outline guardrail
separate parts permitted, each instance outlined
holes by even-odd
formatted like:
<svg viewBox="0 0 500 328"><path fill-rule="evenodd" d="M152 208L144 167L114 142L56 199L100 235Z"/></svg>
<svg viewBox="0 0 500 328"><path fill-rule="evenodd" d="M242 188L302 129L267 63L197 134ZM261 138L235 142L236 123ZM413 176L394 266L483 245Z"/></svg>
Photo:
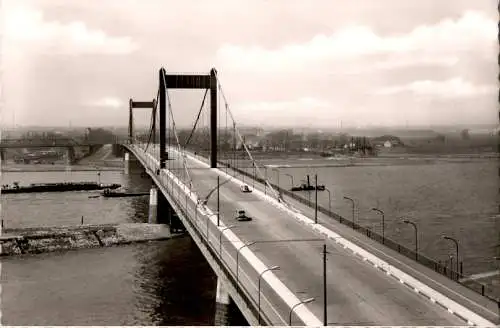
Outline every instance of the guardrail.
<svg viewBox="0 0 500 328"><path fill-rule="evenodd" d="M417 253L405 246L387 237L382 238L381 235L342 216L318 204L318 211L355 230L399 253L410 259L419 263L453 280L495 302L500 302L498 298L493 295L493 291L488 289L486 285L476 281L461 282L459 279L464 278L463 272L458 272L437 261L426 256L421 253ZM272 187L279 191L283 195L287 196L311 208L315 209L315 203L277 185L270 183ZM230 166L226 163L219 161L219 164L250 178L260 183L264 184L264 179L256 176L242 169Z"/></svg>
<svg viewBox="0 0 500 328"><path fill-rule="evenodd" d="M467 321L471 325L484 325L489 326L494 324L476 314L458 303L431 288L393 266L371 254L363 249L343 238L339 235L319 224L315 224L314 221L304 215L292 207L287 206L270 196L259 190L255 190L260 195L272 203L288 212L294 216L301 222L312 227L315 230L347 248L353 251L353 253L372 263L375 267L384 271L397 279L402 283L408 286L418 293L424 295L429 298L431 302L436 303L442 306L448 311ZM205 158L190 154L188 156L204 165L208 166ZM232 176L236 178L235 182L239 184L245 184L241 180L237 180L236 173ZM243 170L242 174L250 177L254 177ZM220 174L224 174L229 176L229 173L219 170ZM491 310L487 310L492 313Z"/></svg>
<svg viewBox="0 0 500 328"><path fill-rule="evenodd" d="M159 179L184 216L190 218L188 222L193 229L200 237L204 244L217 261L218 265L226 272L231 282L244 293L243 298L256 317L258 313L258 307L252 293L258 293L257 288L248 273L246 273L247 279L254 289L241 283L241 276L238 284L236 273L223 258L222 254L217 256L220 244L215 245L213 241L217 236L212 235L212 244L210 240L209 228L216 229L220 235L225 237L226 244L233 246L231 250L236 251L240 249L240 259L245 261L252 268L254 276L259 276L260 272L268 268L255 255L248 247L241 249L244 244L230 229L224 230L225 225L217 226L216 217L208 208L198 204L198 197L183 182L169 170L159 170ZM290 310L300 301L272 272L268 272L265 276L261 277L275 294L266 297L279 298L283 306ZM321 322L304 306L292 310L304 325L320 326ZM135 155L141 157L151 171L156 173L159 166L159 161L143 150L140 145L126 145L130 149L139 148ZM287 318L289 314L279 313L280 321L279 325L288 324ZM185 198L185 204L180 203L183 194Z"/></svg>

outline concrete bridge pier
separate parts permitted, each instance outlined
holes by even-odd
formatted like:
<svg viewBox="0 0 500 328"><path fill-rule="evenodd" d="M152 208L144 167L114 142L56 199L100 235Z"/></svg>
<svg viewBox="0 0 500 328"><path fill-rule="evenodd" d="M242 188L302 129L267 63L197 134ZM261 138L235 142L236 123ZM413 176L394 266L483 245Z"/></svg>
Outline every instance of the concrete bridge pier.
<svg viewBox="0 0 500 328"><path fill-rule="evenodd" d="M215 307L214 326L248 326L248 323L234 301L231 298L228 292L222 279L218 278L217 280L216 301Z"/></svg>
<svg viewBox="0 0 500 328"><path fill-rule="evenodd" d="M214 326L230 326L230 306L231 300L228 292L225 287L220 278L218 278L217 281L216 300Z"/></svg>
<svg viewBox="0 0 500 328"><path fill-rule="evenodd" d="M148 223L153 224L159 223L158 222L157 218L158 206L158 190L156 186L152 186L150 190L150 197L149 208Z"/></svg>
<svg viewBox="0 0 500 328"><path fill-rule="evenodd" d="M72 165L75 161L75 151L74 147L67 147L66 150L66 164L68 165Z"/></svg>
<svg viewBox="0 0 500 328"><path fill-rule="evenodd" d="M129 174L130 168L130 154L129 152L125 152L124 157L124 172L125 174Z"/></svg>

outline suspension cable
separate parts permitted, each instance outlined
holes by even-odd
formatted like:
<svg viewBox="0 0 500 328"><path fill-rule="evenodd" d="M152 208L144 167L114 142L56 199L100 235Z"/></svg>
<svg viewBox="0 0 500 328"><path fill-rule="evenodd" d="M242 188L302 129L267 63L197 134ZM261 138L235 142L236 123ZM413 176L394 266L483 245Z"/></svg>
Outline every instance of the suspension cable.
<svg viewBox="0 0 500 328"><path fill-rule="evenodd" d="M222 96L226 106L226 110L229 114L233 122L233 126L236 133L242 144L245 151L248 155L251 161L255 164L255 160L248 149L246 145L243 141L243 139L240 133L236 128L236 122L232 113L229 107L227 99L223 91L222 87L220 88L221 94ZM281 197L280 193L275 190L271 185L268 180L266 176L264 179L265 183L275 195L277 198L281 199ZM256 168L259 176L263 177L263 175L261 171L257 165ZM216 74L216 78L219 84L221 85L217 72Z"/></svg>
<svg viewBox="0 0 500 328"><path fill-rule="evenodd" d="M194 133L201 114L203 109L208 91L208 89L206 89L205 92L202 102L202 103L198 112L194 125L188 138L184 146L185 147L187 147Z"/></svg>
<svg viewBox="0 0 500 328"><path fill-rule="evenodd" d="M153 107L151 117L148 141L146 147L145 146L145 150L146 152L148 148L152 138L153 133L155 133L153 123L155 121L157 108L160 93L160 89L158 88L157 94L156 96L156 100Z"/></svg>
<svg viewBox="0 0 500 328"><path fill-rule="evenodd" d="M194 189L194 187L192 179L187 168L186 157L185 151L182 151L182 149L176 129L175 118L174 120L172 109L170 98L168 90L168 87L166 83L166 79L165 74L162 74L163 83L164 83L167 101L170 117L172 122L173 132L175 138L177 143L178 148L178 152L182 155L182 164L184 167L187 177L189 184L191 190L196 193Z"/></svg>

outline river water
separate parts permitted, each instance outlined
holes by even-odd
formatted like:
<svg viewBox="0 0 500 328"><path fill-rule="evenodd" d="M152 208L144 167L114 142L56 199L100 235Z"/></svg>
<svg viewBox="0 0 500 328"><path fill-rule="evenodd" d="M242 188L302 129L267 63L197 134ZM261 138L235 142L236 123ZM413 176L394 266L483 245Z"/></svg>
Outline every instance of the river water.
<svg viewBox="0 0 500 328"><path fill-rule="evenodd" d="M14 257L2 259L1 283L2 287L1 303L2 317L1 324L9 325L213 325L215 306L216 277L189 236L164 241L97 249L88 249ZM82 215L85 223L147 222L149 196L126 198L88 198L96 192L69 192L61 193L2 195L2 215L5 227L24 227L80 224ZM3 172L2 184L18 181L22 184L57 181L96 181L97 173L88 171L64 172ZM104 183L119 183L131 190L148 191L152 182L140 176L140 170L134 168L129 176L120 171L101 171L100 179Z"/></svg>
<svg viewBox="0 0 500 328"><path fill-rule="evenodd" d="M191 239L187 236L167 241L144 244L14 257L2 260L2 324L13 325L213 325L216 278ZM297 185L306 174L318 174L319 183L326 185L331 192L331 205L333 210L348 218L352 217L350 204L344 200L343 195L355 198L357 206L356 220L380 232L380 217L369 210L375 206L385 211L387 236L412 248L413 242L413 231L397 219L401 216L409 216L418 224L420 248L427 256L444 260L454 253L454 247L441 238L442 233L459 239L465 274L496 270L494 245L498 243L498 166L496 161L486 160L462 163L444 162L431 165L411 165L324 167L325 161L302 161L293 162L297 167L280 167L280 184L287 187L291 185L290 173ZM85 223L147 222L148 197L121 198L88 198L93 192L2 195L2 217L6 227L49 226L67 224L79 224L83 215ZM19 181L23 184L34 182L67 181L96 181L98 175L93 171L67 172L4 172L2 178L2 184ZM132 167L133 171L127 176L121 171L102 171L100 177L103 183L119 183L131 190L148 191L152 181L140 176L141 169ZM268 176L277 184L277 174L271 167L291 164L286 161L268 161ZM318 194L321 205L328 207L328 192ZM303 196L315 198L313 193Z"/></svg>

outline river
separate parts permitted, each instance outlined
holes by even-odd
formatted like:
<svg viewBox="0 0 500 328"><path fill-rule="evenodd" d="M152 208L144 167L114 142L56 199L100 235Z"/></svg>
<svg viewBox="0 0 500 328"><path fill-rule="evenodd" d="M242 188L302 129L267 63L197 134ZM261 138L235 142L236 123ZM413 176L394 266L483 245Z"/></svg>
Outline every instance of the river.
<svg viewBox="0 0 500 328"><path fill-rule="evenodd" d="M2 287L2 324L7 325L170 325L213 325L215 306L216 277L198 249L188 236L165 241L97 249L88 249L33 255L26 255L2 259L1 283ZM17 194L2 195L2 216L6 227L29 227L79 224L83 215L85 223L147 222L149 197L117 198L89 198L94 192L69 192L65 193ZM98 179L96 172L87 171L59 172L3 172L2 184L18 181L22 184L57 181L94 181ZM122 171L101 171L100 178L103 183L119 183L131 190L148 191L151 185L150 180L140 177L140 170L132 170L131 174L125 176Z"/></svg>
<svg viewBox="0 0 500 328"><path fill-rule="evenodd" d="M15 257L2 260L2 324L13 325L213 325L216 277L188 236L163 242ZM280 167L280 184L287 187L291 185L291 174L296 185L307 174L314 176L331 191L331 207L345 217L351 218L351 205L342 198L347 196L356 199L357 209L356 220L380 232L380 216L370 211L373 206L385 210L386 235L410 247L414 245L412 228L401 223L399 217L408 216L418 224L420 249L428 256L443 260L454 254L454 247L440 236L445 234L459 239L465 274L496 270L494 245L498 243L498 166L495 160L483 160L463 163L443 162L433 164L335 167L326 167L327 161L309 161L302 159L291 164L299 167ZM148 197L103 199L89 197L93 192L2 195L2 217L6 227L22 227L48 225L79 224L83 215L85 223L147 222ZM2 184L19 181L23 184L35 182L66 181L94 181L98 179L96 172L88 171L57 172L5 172L2 176ZM100 180L106 183L119 183L131 190L148 191L151 181L140 176L140 171L136 168L128 176L119 171L101 171ZM267 161L269 178L277 184L278 174L272 167L290 165L290 161ZM328 208L328 192L319 192L319 203ZM314 198L314 193L303 195Z"/></svg>

